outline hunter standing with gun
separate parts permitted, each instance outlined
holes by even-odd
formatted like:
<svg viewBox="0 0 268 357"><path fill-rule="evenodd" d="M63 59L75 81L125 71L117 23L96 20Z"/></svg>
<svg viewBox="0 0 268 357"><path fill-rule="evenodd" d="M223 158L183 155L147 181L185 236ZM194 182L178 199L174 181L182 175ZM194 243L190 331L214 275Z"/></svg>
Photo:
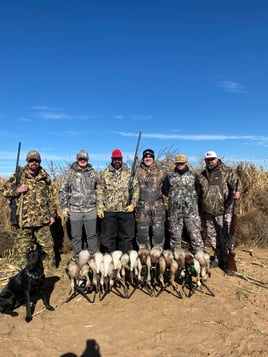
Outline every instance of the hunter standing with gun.
<svg viewBox="0 0 268 357"><path fill-rule="evenodd" d="M123 162L123 156L121 150L117 149L112 151L111 159L111 163L100 175L100 179L97 188L97 211L98 217L102 220L101 225L101 232L100 236L102 251L110 253L118 249L125 253L132 249L133 241L135 237L135 225L134 210L139 197L139 189L137 181L135 177L135 169L131 170ZM135 157L133 165L137 162ZM137 153L138 144L136 151Z"/></svg>
<svg viewBox="0 0 268 357"><path fill-rule="evenodd" d="M165 229L166 211L163 198L162 191L163 184L167 175L165 171L159 167L155 161L155 155L153 149L147 149L143 151L142 160L137 170L136 176L137 178L140 190L139 200L137 204L135 212L137 231L136 241L139 248L143 248L145 247L149 249L154 246L159 246L164 249L165 237Z"/></svg>
<svg viewBox="0 0 268 357"><path fill-rule="evenodd" d="M27 252L32 248L34 244L38 244L42 246L44 250L48 255L45 262L46 268L53 268L55 264L54 244L50 229L50 226L55 222L56 212L56 204L53 195L51 181L49 174L41 167L41 156L36 150L28 151L26 159L26 166L20 169L19 178L17 172L5 183L3 190L3 194L6 198L16 201L17 235L15 242L15 259L17 264L20 268L24 267ZM10 224L14 224L13 220Z"/></svg>
<svg viewBox="0 0 268 357"><path fill-rule="evenodd" d="M240 180L235 171L223 164L214 151L207 151L204 158L206 166L199 176L201 192L200 200L202 216L205 222L208 239L215 254L211 263L211 267L218 267L223 270L226 274L230 276L234 274L228 265L228 260L230 252L230 248L228 245L229 236L233 213L233 206L235 201L240 198L241 186Z"/></svg>

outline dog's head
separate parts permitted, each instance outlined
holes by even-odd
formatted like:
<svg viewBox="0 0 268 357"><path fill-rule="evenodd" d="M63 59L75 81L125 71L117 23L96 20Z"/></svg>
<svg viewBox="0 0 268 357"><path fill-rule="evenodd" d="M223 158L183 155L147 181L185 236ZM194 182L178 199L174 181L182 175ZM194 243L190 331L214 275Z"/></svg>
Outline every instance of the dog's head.
<svg viewBox="0 0 268 357"><path fill-rule="evenodd" d="M27 267L31 270L36 268L41 265L43 261L47 255L42 249L39 245L35 250L32 250L27 253L26 258L26 262Z"/></svg>

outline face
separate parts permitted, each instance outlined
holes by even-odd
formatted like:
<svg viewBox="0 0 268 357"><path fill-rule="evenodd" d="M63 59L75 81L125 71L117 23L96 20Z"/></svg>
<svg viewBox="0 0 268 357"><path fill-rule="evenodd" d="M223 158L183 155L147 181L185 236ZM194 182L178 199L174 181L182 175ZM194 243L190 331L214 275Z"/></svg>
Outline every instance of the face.
<svg viewBox="0 0 268 357"><path fill-rule="evenodd" d="M112 158L112 166L117 170L121 168L122 166L122 158L120 157L114 157L116 158Z"/></svg>
<svg viewBox="0 0 268 357"><path fill-rule="evenodd" d="M218 159L216 158L206 158L205 160L206 164L211 165L215 165L217 163Z"/></svg>
<svg viewBox="0 0 268 357"><path fill-rule="evenodd" d="M187 162L180 162L176 163L176 166L178 170L180 170L184 169L187 164Z"/></svg>
<svg viewBox="0 0 268 357"><path fill-rule="evenodd" d="M29 169L30 172L34 172L38 170L40 166L40 161L37 159L31 159L27 160L27 165Z"/></svg>
<svg viewBox="0 0 268 357"><path fill-rule="evenodd" d="M84 167L85 169L88 163L88 159L80 158L77 160L79 167L83 169Z"/></svg>
<svg viewBox="0 0 268 357"><path fill-rule="evenodd" d="M153 164L154 160L154 158L150 156L147 156L143 158L143 162L145 165L145 166L149 167Z"/></svg>

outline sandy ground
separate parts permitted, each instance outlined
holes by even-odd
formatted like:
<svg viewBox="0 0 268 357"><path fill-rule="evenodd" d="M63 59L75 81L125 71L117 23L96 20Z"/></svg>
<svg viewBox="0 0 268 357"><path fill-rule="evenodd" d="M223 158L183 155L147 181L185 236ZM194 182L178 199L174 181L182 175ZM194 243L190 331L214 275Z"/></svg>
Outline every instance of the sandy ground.
<svg viewBox="0 0 268 357"><path fill-rule="evenodd" d="M206 285L215 293L215 297L208 295L205 290L196 292L192 297L180 299L164 291L159 297L151 297L137 290L130 299L123 299L111 293L101 301L90 304L80 295L65 304L65 299L69 290L69 281L64 272L67 256L62 256L62 263L56 273L58 277L47 276L54 286L51 296L51 304L56 307L55 313L44 310L42 302L38 300L33 321L28 324L24 322L25 310L23 306L17 309L18 318L0 314L0 336L1 356L53 357L66 356L73 357L78 356L103 357L116 356L120 357L137 356L159 357L210 356L235 357L240 356L268 356L268 272L268 249L254 249L252 254L246 249L239 249L237 253L238 272L257 280L245 280L237 276L231 277L225 276L219 268L211 270L212 276ZM2 288L7 281L1 280Z"/></svg>

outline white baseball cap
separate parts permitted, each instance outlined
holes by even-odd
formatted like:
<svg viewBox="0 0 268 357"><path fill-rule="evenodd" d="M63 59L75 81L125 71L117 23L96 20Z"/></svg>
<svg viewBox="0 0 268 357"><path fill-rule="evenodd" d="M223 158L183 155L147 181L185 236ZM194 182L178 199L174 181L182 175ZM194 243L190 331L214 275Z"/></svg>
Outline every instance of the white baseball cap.
<svg viewBox="0 0 268 357"><path fill-rule="evenodd" d="M218 158L217 153L214 151L209 151L205 153L205 159L214 158Z"/></svg>

